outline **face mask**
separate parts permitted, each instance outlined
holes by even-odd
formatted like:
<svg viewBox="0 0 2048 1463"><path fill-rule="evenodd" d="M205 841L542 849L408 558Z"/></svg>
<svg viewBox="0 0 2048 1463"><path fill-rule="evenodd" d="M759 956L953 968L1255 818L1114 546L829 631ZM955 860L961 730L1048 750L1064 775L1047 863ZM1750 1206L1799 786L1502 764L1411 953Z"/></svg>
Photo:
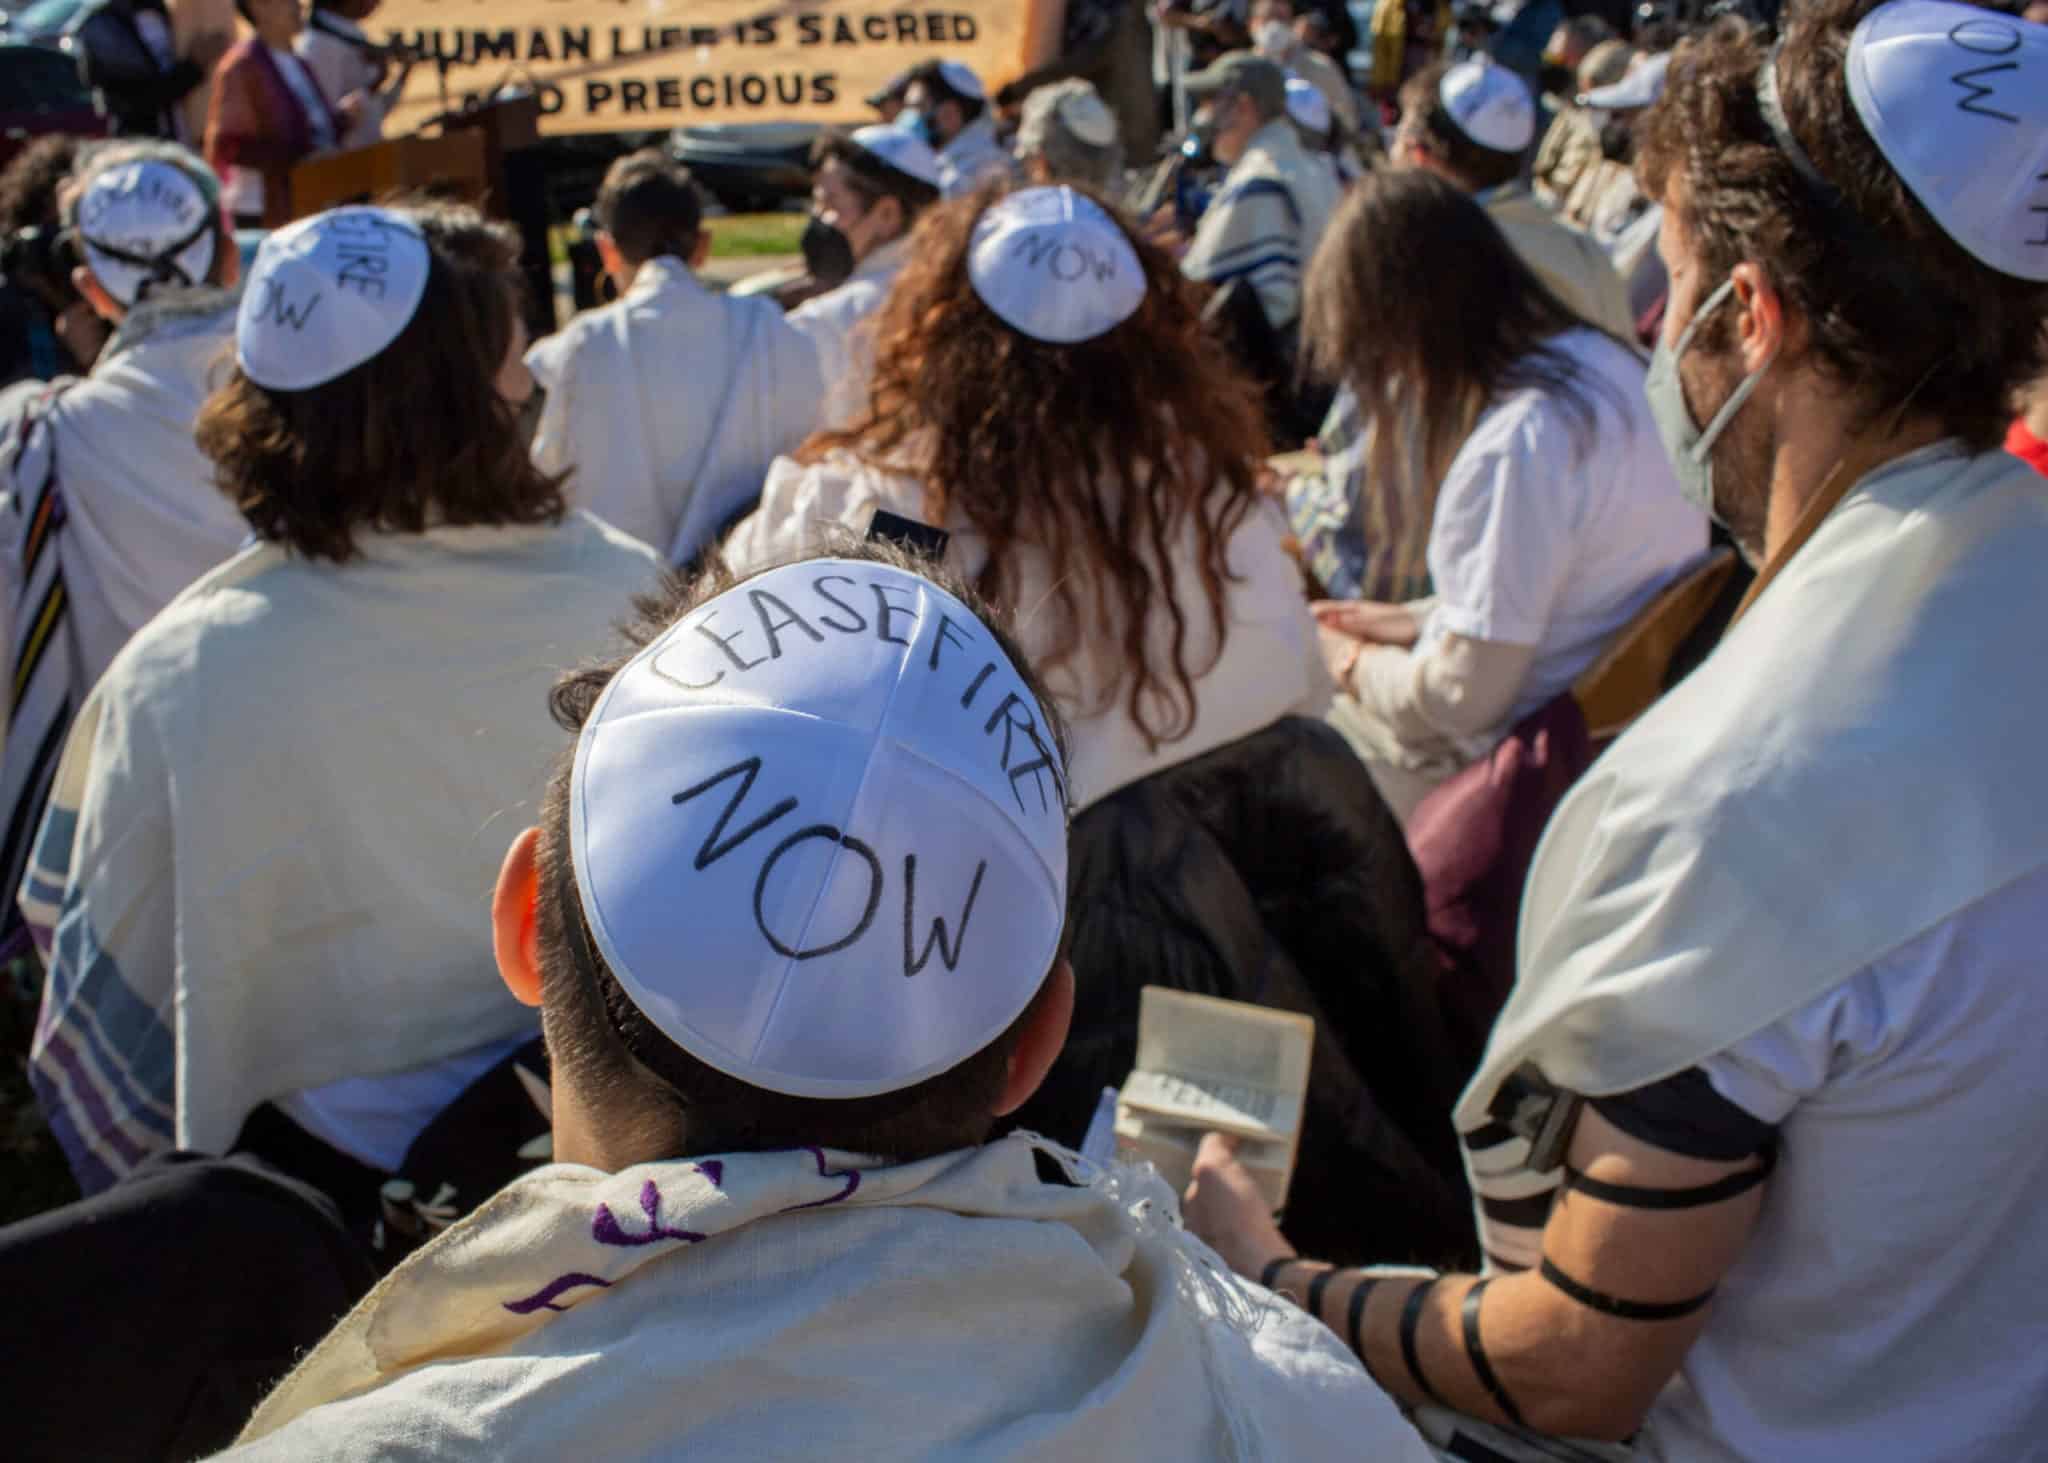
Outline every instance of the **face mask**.
<svg viewBox="0 0 2048 1463"><path fill-rule="evenodd" d="M856 262L851 240L844 230L813 213L801 235L800 246L807 270L813 278L827 285L838 285L853 274Z"/></svg>
<svg viewBox="0 0 2048 1463"><path fill-rule="evenodd" d="M1667 347L1661 331L1647 372L1644 389L1662 443L1674 467L1681 489L1688 500L1719 521L1724 521L1715 513L1712 448L1774 362L1776 352L1738 385L1703 431L1694 424L1684 398L1677 367L1701 325L1733 292L1732 278L1717 289L1696 312L1673 347Z"/></svg>
<svg viewBox="0 0 2048 1463"><path fill-rule="evenodd" d="M1255 49L1266 56L1276 56L1288 54L1292 50L1296 37L1291 27L1283 21L1273 20L1260 25L1255 41Z"/></svg>
<svg viewBox="0 0 2048 1463"><path fill-rule="evenodd" d="M935 149L941 145L937 137L934 122L930 115L920 108L906 108L898 114L894 125L899 129L911 134Z"/></svg>

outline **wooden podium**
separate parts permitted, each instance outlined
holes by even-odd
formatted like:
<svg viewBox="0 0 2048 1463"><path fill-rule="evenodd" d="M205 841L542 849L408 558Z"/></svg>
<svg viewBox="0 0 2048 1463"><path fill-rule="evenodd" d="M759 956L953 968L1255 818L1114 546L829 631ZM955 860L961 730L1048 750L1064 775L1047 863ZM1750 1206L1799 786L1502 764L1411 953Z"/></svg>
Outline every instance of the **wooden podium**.
<svg viewBox="0 0 2048 1463"><path fill-rule="evenodd" d="M444 114L428 123L441 129L437 135L416 134L308 160L291 169L288 201L281 216L272 213L270 226L347 204L377 201L395 193L413 192L471 203L491 217L515 223L522 235L522 267L528 278L528 326L535 336L554 330L554 296L548 246L548 197L540 156L528 152L539 139L539 100L528 94Z"/></svg>

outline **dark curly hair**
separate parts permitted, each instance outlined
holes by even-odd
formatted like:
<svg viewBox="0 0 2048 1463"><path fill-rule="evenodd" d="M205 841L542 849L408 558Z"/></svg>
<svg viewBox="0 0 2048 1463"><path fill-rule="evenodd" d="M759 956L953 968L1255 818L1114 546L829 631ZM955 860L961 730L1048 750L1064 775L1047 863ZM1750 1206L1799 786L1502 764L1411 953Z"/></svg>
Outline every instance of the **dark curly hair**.
<svg viewBox="0 0 2048 1463"><path fill-rule="evenodd" d="M518 525L557 522L566 512L561 477L542 473L531 461L513 408L496 391L495 378L514 345L520 306L519 244L511 230L460 204L418 203L398 208L423 229L432 257L424 295L412 319L389 348L330 382L304 391L278 391L259 386L237 369L201 410L195 430L199 447L216 465L219 483L257 534L306 558L346 562L355 555L357 530L418 533L432 526Z"/></svg>
<svg viewBox="0 0 2048 1463"><path fill-rule="evenodd" d="M1013 560L1020 546L1041 551L1061 575L1048 605L1055 631L1035 667L1043 675L1088 649L1110 670L1099 691L1106 706L1120 698L1152 748L1184 737L1195 719L1194 681L1214 665L1191 666L1172 548L1193 520L1201 584L1219 656L1226 636L1227 543L1255 502L1255 472L1268 447L1257 390L1203 330L1196 290L1162 249L1131 235L1147 284L1136 314L1099 337L1070 345L1036 341L1008 325L979 297L968 277L968 249L978 215L1008 189L1000 184L928 211L912 236L911 259L875 321L875 370L866 411L843 429L813 435L798 455L807 462L842 448L877 468L918 478L932 523L957 510L987 542L988 560L974 587L992 603L1014 609L1019 585ZM1167 616L1173 630L1163 658L1149 634L1155 610ZM1115 208L1079 187L1112 217Z"/></svg>
<svg viewBox="0 0 2048 1463"><path fill-rule="evenodd" d="M1848 95L1846 57L1851 34L1881 0L1814 0L1792 8L1776 70L1781 101L1791 133L1841 200L1832 204L1806 182L1773 139L1757 102L1757 77L1772 45L1768 34L1730 15L1676 50L1662 98L1637 125L1638 171L1646 194L1676 203L1710 283L1746 260L1759 264L1809 327L1813 362L1862 401L1862 426L1908 404L1978 450L1993 448L2004 436L2013 392L2040 372L2048 287L2000 274L1975 260L1939 227L1872 141ZM1701 344L1724 349L1731 316L1722 312L1701 324Z"/></svg>

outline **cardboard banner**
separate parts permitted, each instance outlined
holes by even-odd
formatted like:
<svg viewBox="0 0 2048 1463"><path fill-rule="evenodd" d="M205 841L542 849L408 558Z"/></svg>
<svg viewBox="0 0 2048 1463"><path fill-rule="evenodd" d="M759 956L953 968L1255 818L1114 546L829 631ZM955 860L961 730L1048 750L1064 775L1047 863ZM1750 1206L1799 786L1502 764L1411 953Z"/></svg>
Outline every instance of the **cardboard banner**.
<svg viewBox="0 0 2048 1463"><path fill-rule="evenodd" d="M1048 58L1056 45L1065 0L935 0L921 8L888 9L872 0L687 0L385 0L367 27L379 42L402 42L423 55L385 129L392 136L416 129L436 114L508 84L527 83L540 93L544 134L663 130L679 125L755 121L859 122L872 119L863 99L905 68L925 59L951 58L971 66L991 91Z"/></svg>

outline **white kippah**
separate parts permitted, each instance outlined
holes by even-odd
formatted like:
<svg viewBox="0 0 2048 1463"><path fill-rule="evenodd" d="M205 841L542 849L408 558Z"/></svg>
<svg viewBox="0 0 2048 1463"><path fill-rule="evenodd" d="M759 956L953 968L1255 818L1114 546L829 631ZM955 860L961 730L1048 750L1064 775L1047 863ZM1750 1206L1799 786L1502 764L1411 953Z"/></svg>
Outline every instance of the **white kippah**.
<svg viewBox="0 0 2048 1463"><path fill-rule="evenodd" d="M153 157L108 167L91 177L74 210L76 227L88 266L101 285L123 306L134 306L150 285L189 286L205 282L214 262L219 222L214 206L199 183L178 166ZM152 263L160 259L168 269L163 273Z"/></svg>
<svg viewBox="0 0 2048 1463"><path fill-rule="evenodd" d="M1286 82L1286 105L1289 118L1316 136L1327 136L1331 126L1331 110L1327 100L1317 87L1297 76L1290 75Z"/></svg>
<svg viewBox="0 0 2048 1463"><path fill-rule="evenodd" d="M1892 0L1869 13L1854 31L1847 55L1848 93L1867 132L1902 179L1945 232L1980 262L2006 275L2048 282L2048 28L1972 5L1939 0Z"/></svg>
<svg viewBox="0 0 2048 1463"><path fill-rule="evenodd" d="M916 573L877 563L824 559L784 566L745 581L697 608L633 659L606 688L576 744L569 814L573 861L584 914L599 953L637 1009L691 1055L752 1086L808 1098L856 1098L905 1089L960 1064L1007 1030L1040 988L1058 955L1065 914L1067 855L1064 773L1031 691L975 613Z"/></svg>
<svg viewBox="0 0 2048 1463"><path fill-rule="evenodd" d="M324 384L371 360L392 344L413 318L424 293L430 269L430 253L423 234L410 219L386 209L354 205L294 222L263 240L245 287L236 327L236 360L247 378L269 389L298 392Z"/></svg>
<svg viewBox="0 0 2048 1463"><path fill-rule="evenodd" d="M1022 189L991 204L976 222L969 246L969 277L978 296L1005 322L1028 337L1053 343L1070 344L1098 337L1128 319L1140 306L1147 288L1143 269L1126 233L1097 203L1064 185Z"/></svg>
<svg viewBox="0 0 2048 1463"><path fill-rule="evenodd" d="M1516 73L1482 56L1455 64L1444 74L1439 87L1439 102L1454 124L1479 146L1501 153L1521 153L1534 139L1536 122L1535 105L1527 86Z"/></svg>
<svg viewBox="0 0 2048 1463"><path fill-rule="evenodd" d="M938 72L947 87L959 95L974 100L986 100L986 91L978 76L970 67L956 60L946 59L938 63Z"/></svg>
<svg viewBox="0 0 2048 1463"><path fill-rule="evenodd" d="M940 167L936 152L920 138L900 127L886 124L870 124L850 133L848 140L889 167L933 188L940 188Z"/></svg>
<svg viewBox="0 0 2048 1463"><path fill-rule="evenodd" d="M1085 144L1096 147L1107 146L1117 138L1117 126L1114 116L1098 94L1091 90L1074 89L1059 97L1056 109L1059 118L1071 134Z"/></svg>

